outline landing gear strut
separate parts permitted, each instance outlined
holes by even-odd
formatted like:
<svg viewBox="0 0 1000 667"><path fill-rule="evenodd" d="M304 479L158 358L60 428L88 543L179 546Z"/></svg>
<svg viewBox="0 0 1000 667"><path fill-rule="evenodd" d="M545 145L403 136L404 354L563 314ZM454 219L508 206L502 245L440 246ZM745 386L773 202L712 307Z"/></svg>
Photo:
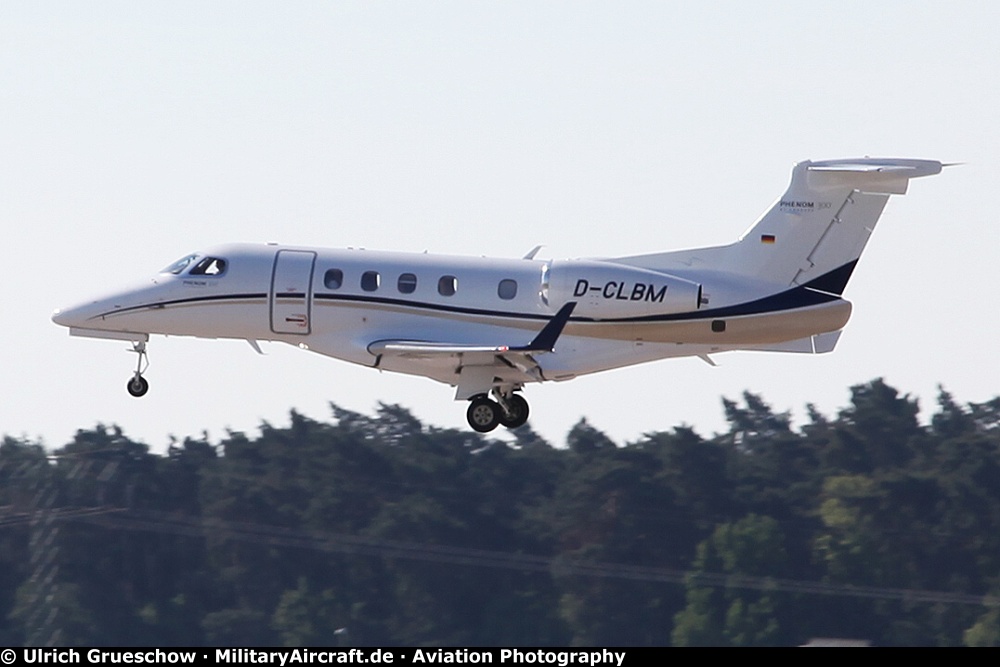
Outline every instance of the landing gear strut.
<svg viewBox="0 0 1000 667"><path fill-rule="evenodd" d="M477 432L484 433L494 430L499 424L509 428L516 428L526 423L529 415L529 407L527 401L518 394L511 392L504 393L494 388L493 393L497 400L492 400L485 394L480 394L472 398L467 412L467 419L470 426Z"/></svg>
<svg viewBox="0 0 1000 667"><path fill-rule="evenodd" d="M133 352L137 353L138 357L136 370L132 378L130 378L127 384L127 389L130 395L137 398L144 396L147 392L149 387L148 382L142 375L148 369L148 357L146 351L146 343L142 341L133 342Z"/></svg>

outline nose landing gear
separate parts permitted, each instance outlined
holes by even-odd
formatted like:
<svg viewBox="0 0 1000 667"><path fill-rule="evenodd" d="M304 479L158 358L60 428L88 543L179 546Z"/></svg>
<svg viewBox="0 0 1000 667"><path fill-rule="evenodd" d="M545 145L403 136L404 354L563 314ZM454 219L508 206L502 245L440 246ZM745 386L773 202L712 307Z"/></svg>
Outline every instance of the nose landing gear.
<svg viewBox="0 0 1000 667"><path fill-rule="evenodd" d="M467 420L470 426L477 432L484 433L494 430L499 424L511 429L519 427L526 423L529 415L529 407L527 401L521 396L510 391L504 393L494 388L493 393L497 400L492 400L485 394L480 394L472 398L467 412Z"/></svg>
<svg viewBox="0 0 1000 667"><path fill-rule="evenodd" d="M147 393L149 386L148 382L142 375L148 368L149 363L146 351L146 343L142 341L133 342L133 352L137 353L138 357L136 370L132 378L130 378L126 386L128 393L132 396L137 398L143 396Z"/></svg>

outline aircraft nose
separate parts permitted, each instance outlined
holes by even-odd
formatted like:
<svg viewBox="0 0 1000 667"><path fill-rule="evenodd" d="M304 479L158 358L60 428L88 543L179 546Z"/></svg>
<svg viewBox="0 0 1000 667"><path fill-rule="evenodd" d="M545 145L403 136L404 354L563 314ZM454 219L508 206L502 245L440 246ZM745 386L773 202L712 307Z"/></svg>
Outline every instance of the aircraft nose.
<svg viewBox="0 0 1000 667"><path fill-rule="evenodd" d="M81 306L74 306L76 307L61 308L54 311L50 319L56 324L67 327L84 326L82 323L85 318L83 312L85 307Z"/></svg>
<svg viewBox="0 0 1000 667"><path fill-rule="evenodd" d="M51 320L58 325L71 328L90 329L107 329L110 325L113 330L121 327L121 320L116 320L116 324L112 325L104 321L106 316L110 314L117 315L133 306L148 301L156 301L157 282L145 280L137 284L79 302L57 309L51 316Z"/></svg>
<svg viewBox="0 0 1000 667"><path fill-rule="evenodd" d="M71 326L71 317L66 309L56 309L51 316L51 320L56 324L63 326Z"/></svg>

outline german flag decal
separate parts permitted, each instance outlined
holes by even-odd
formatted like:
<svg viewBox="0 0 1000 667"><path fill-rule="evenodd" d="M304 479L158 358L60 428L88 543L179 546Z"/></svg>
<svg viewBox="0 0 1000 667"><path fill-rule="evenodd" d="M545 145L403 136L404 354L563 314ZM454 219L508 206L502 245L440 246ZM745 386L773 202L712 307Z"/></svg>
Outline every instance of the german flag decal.
<svg viewBox="0 0 1000 667"><path fill-rule="evenodd" d="M766 234L761 234L761 242L765 244L773 244L776 242L776 238L774 235Z"/></svg>

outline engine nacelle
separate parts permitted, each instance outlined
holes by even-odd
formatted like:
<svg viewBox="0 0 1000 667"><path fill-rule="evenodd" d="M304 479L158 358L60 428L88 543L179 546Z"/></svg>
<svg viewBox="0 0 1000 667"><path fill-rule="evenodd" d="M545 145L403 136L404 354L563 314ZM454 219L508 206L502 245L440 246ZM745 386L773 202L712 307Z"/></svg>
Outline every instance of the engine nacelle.
<svg viewBox="0 0 1000 667"><path fill-rule="evenodd" d="M558 304L570 301L578 302L573 315L603 320L691 312L699 309L701 304L702 286L698 283L664 273L609 262L586 260L552 261L550 271L550 303Z"/></svg>

